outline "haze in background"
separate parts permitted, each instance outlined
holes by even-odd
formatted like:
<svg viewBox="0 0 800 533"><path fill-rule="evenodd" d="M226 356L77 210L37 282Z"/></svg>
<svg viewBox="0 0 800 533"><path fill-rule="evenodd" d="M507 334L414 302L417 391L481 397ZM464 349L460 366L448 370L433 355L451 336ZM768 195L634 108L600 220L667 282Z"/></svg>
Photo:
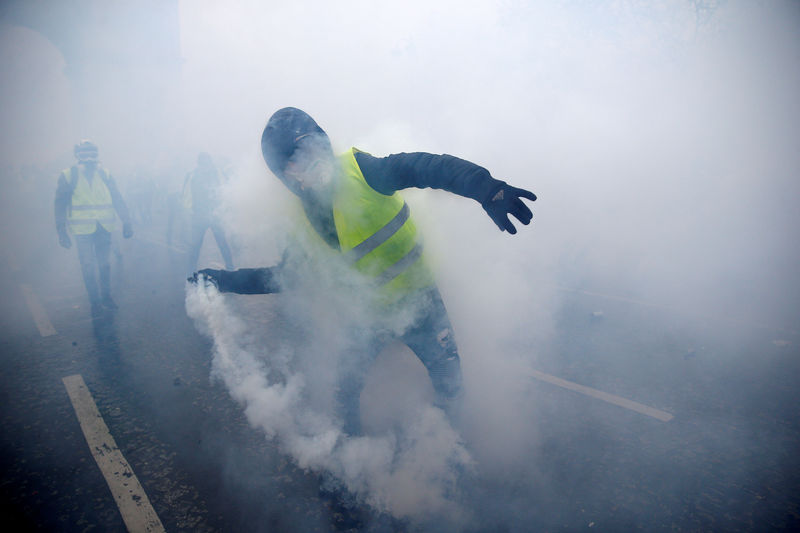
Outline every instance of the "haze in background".
<svg viewBox="0 0 800 533"><path fill-rule="evenodd" d="M265 167L258 159L258 135L270 113L287 104L307 109L329 132L338 149L355 145L379 155L405 150L454 153L488 167L496 177L533 189L544 201L537 203L537 229L512 238L491 238L540 260L567 264L581 280L668 303L691 305L792 328L799 298L792 271L798 257L798 243L789 234L799 215L791 200L797 192L798 65L795 3L694 2L534 3L524 2L346 3L307 2L262 6L259 2L219 5L213 2L146 3L139 10L90 1L78 4L94 16L81 15L90 27L118 26L128 28L123 36L62 31L60 49L40 33L16 24L21 5L51 26L68 28L81 22L69 18L77 9L46 2L7 3L0 32L4 136L0 148L6 181L17 179L27 165L56 171L72 162L71 147L83 136L97 140L103 161L124 181L136 166L168 167L182 178L201 149L237 162L243 178L259 183ZM468 202L425 193L433 208L417 210L447 242L457 242L445 224L477 224L493 231ZM83 67L94 81L114 78L95 90L89 81L76 88L61 52L96 49L118 51L124 62L105 52L106 61ZM442 216L447 207L464 212ZM167 59L157 64L159 49Z"/></svg>
<svg viewBox="0 0 800 533"><path fill-rule="evenodd" d="M1 146L5 205L24 187L41 192L25 198L46 198L42 212L50 210L57 172L71 162L71 147L81 136L95 139L105 164L125 181L140 164L180 181L201 149L232 162L233 178L226 192L223 216L239 251L239 266L265 266L280 258L290 195L266 170L259 151L259 137L270 113L289 104L307 110L328 133L338 151L354 146L377 155L416 150L457 155L487 167L495 177L535 191L534 222L514 237L499 232L477 203L438 191L411 191L406 195L421 228L459 342L466 381L468 424L461 431L480 470L498 476L529 460L537 437L535 420L519 421L530 404L525 370L549 362L561 287L604 293L713 319L719 336L747 323L796 333L800 314L800 243L795 234L799 226L800 118L800 6L795 2L628 2L344 2L240 3L180 2L177 11L180 61L130 68L131 83L119 80L97 91L82 85L78 106L59 50L30 29L4 23L0 29L4 134ZM24 249L29 241L52 243L53 258L60 257L50 219L4 237L10 247ZM154 17L126 18L131 35L143 42ZM242 355L243 347L212 328L218 343ZM209 309L237 321L243 311L236 305ZM127 15L111 7L95 7L110 19ZM24 170L32 165L42 170L34 186Z"/></svg>
<svg viewBox="0 0 800 533"><path fill-rule="evenodd" d="M499 233L477 204L436 191L407 193L424 233L461 347L468 397L466 437L481 469L500 476L531 459L537 438L535 422L520 422L535 401L528 396L526 370L548 361L554 314L559 308L557 286L591 290L718 319L721 335L737 321L796 329L798 286L792 273L799 252L789 230L797 221L797 210L790 205L797 190L796 120L798 79L794 6L697 5L689 3L588 5L575 3L536 5L456 2L390 6L295 4L265 11L214 7L183 13L184 79L195 89L189 101L208 102L191 114L199 136L212 134L201 126L216 121L221 108L235 127L224 142L241 147L242 176L229 190L228 216L252 265L269 265L278 258L289 196L278 181L265 176L256 141L268 115L288 104L305 109L317 119L340 151L353 145L377 155L418 150L456 154L488 167L494 176L539 193L533 226L512 237ZM403 454L399 444L384 453ZM264 221L275 214L275 226ZM447 493L441 484L433 492Z"/></svg>
<svg viewBox="0 0 800 533"><path fill-rule="evenodd" d="M339 150L355 145L376 155L415 150L452 153L486 166L496 177L533 190L543 199L537 203L535 229L512 238L496 234L492 224L473 203L438 193L419 195L424 204L416 216L429 218L427 237L439 239L434 248L454 266L475 265L482 255L535 269L559 264L560 275L575 278L544 281L588 284L646 300L794 328L800 296L792 271L800 253L789 229L796 226L798 211L791 200L798 191L798 114L797 5L790 3L765 4L680 2L587 4L581 3L448 2L397 4L299 2L280 7L183 5L181 15L186 140L252 163L249 174L259 180L264 167L258 159L258 135L271 111L288 104L306 109L326 129ZM254 211L263 197L252 193ZM276 181L268 180L264 186L281 189Z"/></svg>

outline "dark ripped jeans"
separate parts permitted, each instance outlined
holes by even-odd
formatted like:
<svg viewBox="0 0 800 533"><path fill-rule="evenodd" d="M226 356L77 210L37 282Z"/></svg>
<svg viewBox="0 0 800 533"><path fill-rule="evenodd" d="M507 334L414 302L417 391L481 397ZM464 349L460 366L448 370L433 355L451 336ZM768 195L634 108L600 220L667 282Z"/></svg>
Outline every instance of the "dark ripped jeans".
<svg viewBox="0 0 800 533"><path fill-rule="evenodd" d="M360 397L370 365L384 347L393 340L401 340L411 349L426 368L436 395L436 406L442 408L452 420L455 415L461 398L462 384L460 360L451 325L446 309L437 288L432 287L417 292L404 299L400 305L420 306L422 310L414 324L400 336L388 336L376 334L366 351L364 359L344 370L337 393L338 407L345 423L344 431L351 435L361 434L360 411Z"/></svg>
<svg viewBox="0 0 800 533"><path fill-rule="evenodd" d="M74 236L82 273L91 306L96 307L101 301L110 299L110 262L111 234L98 224L95 232L91 234ZM99 291L95 274L96 270L99 275Z"/></svg>

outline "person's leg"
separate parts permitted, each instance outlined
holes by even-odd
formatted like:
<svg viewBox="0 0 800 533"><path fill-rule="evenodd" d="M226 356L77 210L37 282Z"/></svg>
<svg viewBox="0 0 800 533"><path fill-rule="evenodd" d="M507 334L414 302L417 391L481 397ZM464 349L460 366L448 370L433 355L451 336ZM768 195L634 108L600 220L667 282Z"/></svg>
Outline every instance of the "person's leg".
<svg viewBox="0 0 800 533"><path fill-rule="evenodd" d="M349 371L340 379L336 395L338 415L344 420L344 432L349 435L356 436L361 434L360 403L360 396L364 386L366 371L365 369L353 369Z"/></svg>
<svg viewBox="0 0 800 533"><path fill-rule="evenodd" d="M116 307L110 295L110 264L111 234L103 228L98 225L98 229L93 236L94 251L97 263L99 275L99 283L101 302L104 306L112 309Z"/></svg>
<svg viewBox="0 0 800 533"><path fill-rule="evenodd" d="M192 217L191 238L191 243L189 251L188 264L188 269L189 273L193 272L197 266L197 263L202 247L204 236L209 225L207 220L200 217Z"/></svg>
<svg viewBox="0 0 800 533"><path fill-rule="evenodd" d="M225 263L227 270L233 270L234 268L231 251L225 236L225 234L219 221L214 220L211 225L212 231Z"/></svg>
<svg viewBox="0 0 800 533"><path fill-rule="evenodd" d="M76 235L74 236L83 278L92 312L94 315L99 309L100 298L99 296L95 273L96 266L95 262L94 243L94 233L87 235Z"/></svg>
<svg viewBox="0 0 800 533"><path fill-rule="evenodd" d="M444 409L451 419L457 418L462 392L462 378L459 355L452 328L447 312L438 290L434 287L420 294L413 299L414 304L422 306L419 320L400 337L417 356L427 369L436 395L436 405Z"/></svg>
<svg viewBox="0 0 800 533"><path fill-rule="evenodd" d="M340 374L336 396L336 404L337 412L344 422L344 432L349 435L356 436L362 433L361 423L360 398L364 387L367 374L370 366L382 348L382 344L377 338L373 338L360 350L356 349L343 361L339 370Z"/></svg>

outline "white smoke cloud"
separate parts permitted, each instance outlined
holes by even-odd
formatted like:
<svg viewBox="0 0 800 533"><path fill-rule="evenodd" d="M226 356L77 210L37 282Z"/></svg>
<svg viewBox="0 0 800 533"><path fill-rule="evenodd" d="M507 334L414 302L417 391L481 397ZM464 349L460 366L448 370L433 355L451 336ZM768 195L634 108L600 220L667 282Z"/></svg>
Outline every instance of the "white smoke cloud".
<svg viewBox="0 0 800 533"><path fill-rule="evenodd" d="M220 295L212 285L187 288L186 310L202 331L214 339L213 375L225 383L233 398L242 405L249 422L271 439L302 468L318 473L332 486L341 486L360 502L397 517L420 521L435 519L457 523L469 514L458 499L458 476L469 473L473 463L458 432L452 428L443 411L428 403L410 401L392 426L358 436L345 435L334 407L338 374L348 365L364 363L362 346L369 343L368 333L351 335L356 324L363 326L376 320L365 313L366 303L346 278L348 273L339 272L335 279L346 290L337 290L329 276L309 263L312 274L299 273L307 283L291 293L254 298ZM383 325L399 332L414 320L412 311Z"/></svg>
<svg viewBox="0 0 800 533"><path fill-rule="evenodd" d="M377 437L343 438L329 406L333 372L319 372L289 344L269 349L263 339L250 346L212 327L217 352L256 354L236 367L258 369L245 386L228 385L247 408L248 416L304 467L330 472L371 505L405 516L441 511L455 501L446 496L456 479L448 462L468 464L463 438L482 475L498 479L536 461L538 434L528 372L557 357L550 349L562 287L583 288L718 317L787 324L799 290L789 272L800 252L788 229L799 220L787 201L797 195L797 182L790 179L800 166L792 140L797 138L797 70L781 50L792 38L786 20L797 20L796 8L713 4L709 17L694 3L507 3L367 5L356 2L341 6L353 16L337 18L322 4L297 3L261 13L253 6L225 12L243 30L235 36L213 24L213 6L183 13L198 31L185 36L187 79L208 80L224 89L239 88L232 122L240 125L224 142L242 152L241 174L226 192L226 220L241 244L242 266L275 264L293 223L288 192L265 169L256 143L269 113L288 104L307 109L329 133L337 150L354 145L376 155L417 150L458 155L487 167L495 177L537 192L533 225L513 237L500 234L476 203L437 191L406 191L453 324L465 374L465 422L457 436L435 411L421 405L412 417L401 416L402 435L380 425ZM316 328L303 350L319 355L342 341L337 335L341 316L329 309L350 309L348 302L332 297L328 310L306 309L285 321L315 314ZM211 41L227 50L256 51L256 60L242 53L203 57L205 30L216 31ZM235 317L249 314L216 295L190 309L222 305ZM757 274L763 257L770 257L775 276L766 278ZM278 361L286 377L275 385L267 377ZM197 100L217 89L196 83ZM744 289L755 306L736 306ZM329 280L304 297L317 301ZM412 436L432 430L432 441L416 441ZM378 374L378 389L396 377ZM224 61L226 76L210 75Z"/></svg>
<svg viewBox="0 0 800 533"><path fill-rule="evenodd" d="M487 167L495 177L538 193L532 226L512 237L500 233L475 202L431 190L406 192L449 313L461 355L465 382L464 420L457 434L431 406L426 374L408 350L394 346L377 358L363 398L368 437L344 437L331 404L339 366L352 343L340 330L365 318L365 309L346 292L331 292L342 272L319 270L317 281L293 296L237 297L202 288L187 292L187 311L214 341L214 372L243 406L251 423L283 446L299 465L337 478L364 501L402 517L441 513L458 504L456 466L476 461L478 473L497 481L509 473L536 469L539 430L527 370L558 361L552 346L563 288L582 289L708 317L720 336L743 323L796 331L800 314L799 241L800 151L800 71L797 60L798 2L674 1L366 1L225 2L193 0L180 3L180 62L162 67L114 60L89 66L90 82L79 86L64 53L42 35L4 19L0 27L4 137L1 148L4 185L5 246L39 268L74 269L69 279L78 280L77 263L55 248L52 232L52 197L57 171L72 163L71 146L84 135L98 142L102 159L121 182L137 165L154 166L178 187L201 149L236 166L220 212L236 246L235 262L244 268L278 263L295 222L290 193L266 171L257 142L269 114L288 104L305 109L327 130L337 151L353 145L377 155L416 150L457 155ZM89 12L107 21L122 21L147 36L158 11L131 18L120 7L98 1ZM109 44L108 25L99 25L97 35L79 31L67 39ZM30 7L55 27L65 27L53 6ZM637 375L618 378L635 390ZM401 330L412 318L405 316L392 325ZM17 172L32 163L43 171Z"/></svg>

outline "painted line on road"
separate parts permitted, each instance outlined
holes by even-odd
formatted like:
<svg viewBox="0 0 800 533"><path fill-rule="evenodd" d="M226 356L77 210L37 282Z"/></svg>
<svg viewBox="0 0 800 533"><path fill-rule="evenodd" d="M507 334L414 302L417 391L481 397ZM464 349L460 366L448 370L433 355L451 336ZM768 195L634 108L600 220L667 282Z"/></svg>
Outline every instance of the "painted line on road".
<svg viewBox="0 0 800 533"><path fill-rule="evenodd" d="M545 373L534 370L529 370L531 377L601 400L660 420L667 423L675 417L671 414L652 407L589 387L568 381Z"/></svg>
<svg viewBox="0 0 800 533"><path fill-rule="evenodd" d="M137 478L112 437L81 375L77 374L62 378L90 450L108 485L116 502L128 531L133 532L165 532L164 528Z"/></svg>
<svg viewBox="0 0 800 533"><path fill-rule="evenodd" d="M32 315L41 336L44 337L55 335L57 332L50 321L46 312L39 299L33 290L32 287L26 284L21 284L20 286L26 301L28 307Z"/></svg>

